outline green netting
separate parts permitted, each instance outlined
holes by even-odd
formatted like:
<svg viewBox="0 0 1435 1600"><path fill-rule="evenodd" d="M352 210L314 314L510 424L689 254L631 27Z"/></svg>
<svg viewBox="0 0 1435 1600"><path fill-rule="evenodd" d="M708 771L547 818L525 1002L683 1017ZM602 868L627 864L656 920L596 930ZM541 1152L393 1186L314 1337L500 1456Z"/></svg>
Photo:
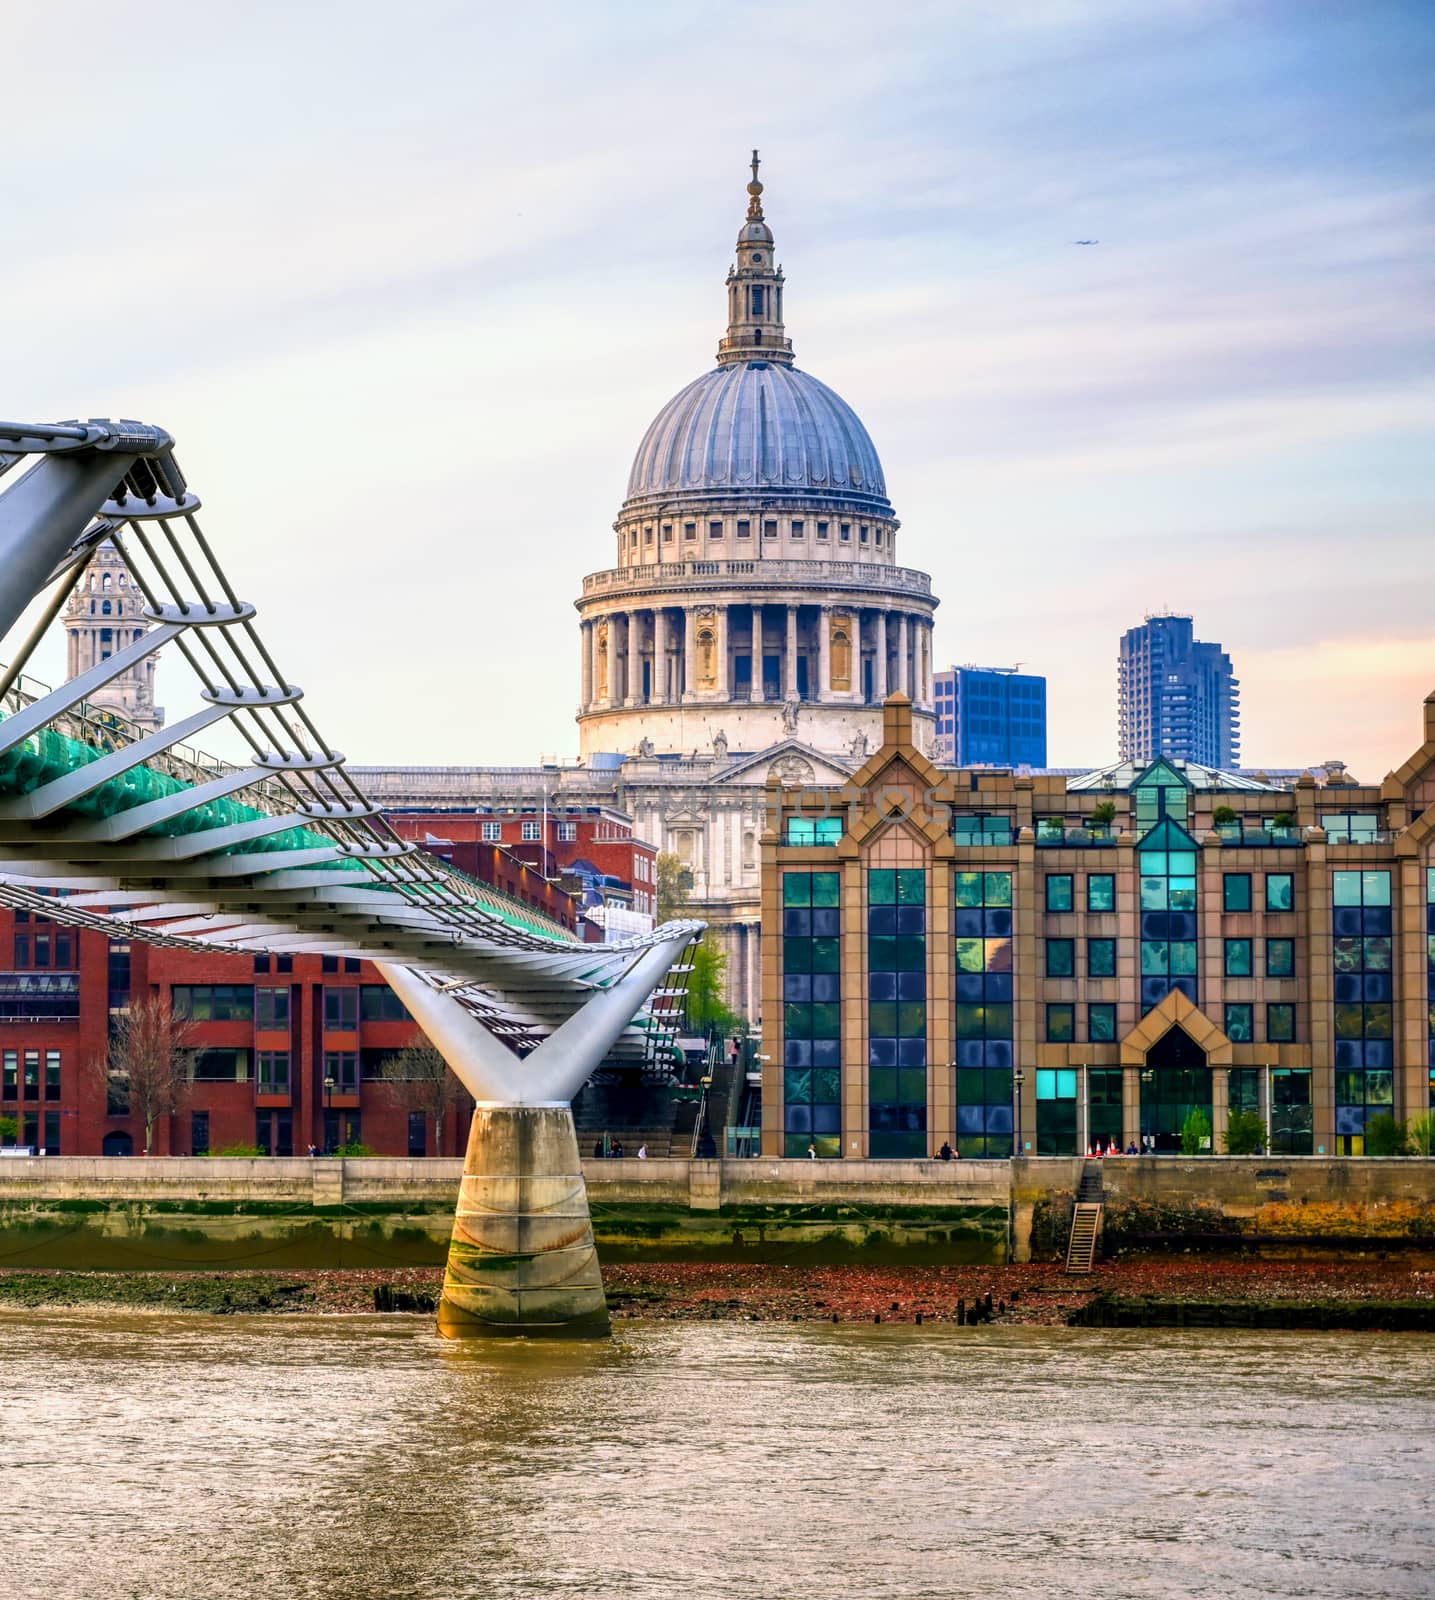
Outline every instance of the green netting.
<svg viewBox="0 0 1435 1600"><path fill-rule="evenodd" d="M0 755L0 798L23 796L100 759L108 753L46 727ZM103 818L188 790L194 786L142 764L104 783L67 806L64 811L77 816ZM145 837L172 837L257 820L273 813L232 799L222 798L202 803L145 831ZM559 923L510 898L500 890L444 864L451 873L469 883L483 907L509 925L549 938L573 940L574 936ZM292 828L226 848L221 854L271 853L332 847L334 840L310 828ZM313 865L311 870L367 872L363 861L347 860Z"/></svg>

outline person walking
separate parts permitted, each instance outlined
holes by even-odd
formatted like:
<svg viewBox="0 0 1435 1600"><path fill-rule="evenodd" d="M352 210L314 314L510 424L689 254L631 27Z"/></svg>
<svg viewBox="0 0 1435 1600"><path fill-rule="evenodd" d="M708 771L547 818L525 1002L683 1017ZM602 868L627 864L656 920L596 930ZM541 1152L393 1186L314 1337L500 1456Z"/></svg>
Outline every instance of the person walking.
<svg viewBox="0 0 1435 1600"><path fill-rule="evenodd" d="M642 1160L648 1159L648 1151L646 1143L641 1143L637 1153L637 1159Z"/></svg>

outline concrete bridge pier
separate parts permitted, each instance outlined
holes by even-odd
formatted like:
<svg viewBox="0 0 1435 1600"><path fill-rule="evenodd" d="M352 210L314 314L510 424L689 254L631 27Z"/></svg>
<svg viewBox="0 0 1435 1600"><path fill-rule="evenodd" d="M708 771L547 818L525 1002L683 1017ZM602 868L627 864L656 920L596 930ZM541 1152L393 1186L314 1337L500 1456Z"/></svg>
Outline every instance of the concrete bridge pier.
<svg viewBox="0 0 1435 1600"><path fill-rule="evenodd" d="M488 1103L477 1105L472 1123L438 1315L438 1333L449 1338L513 1335L592 1338L608 1334L610 1326L571 1111L568 1102L528 1105Z"/></svg>
<svg viewBox="0 0 1435 1600"><path fill-rule="evenodd" d="M571 1110L572 1097L600 1063L693 935L695 924L675 924L670 939L637 952L624 975L592 997L526 1056L521 1059L444 988L436 987L408 967L384 962L378 968L476 1101L439 1313L439 1333L452 1338L504 1335L604 1337L610 1329Z"/></svg>

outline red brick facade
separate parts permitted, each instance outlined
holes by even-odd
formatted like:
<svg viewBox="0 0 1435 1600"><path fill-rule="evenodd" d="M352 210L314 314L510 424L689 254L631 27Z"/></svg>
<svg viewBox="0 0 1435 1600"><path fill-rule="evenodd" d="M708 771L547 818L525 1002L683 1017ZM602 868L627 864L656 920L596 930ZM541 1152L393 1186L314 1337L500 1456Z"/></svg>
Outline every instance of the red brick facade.
<svg viewBox="0 0 1435 1600"><path fill-rule="evenodd" d="M107 1114L105 1088L91 1066L105 1051L111 1005L145 993L160 993L195 1015L196 1075L181 1111L160 1121L154 1154L195 1154L240 1145L296 1155L358 1141L385 1155L460 1153L470 1105L465 1096L449 1109L438 1149L432 1124L420 1116L417 1086L373 1077L384 1056L422 1038L370 964L315 955L271 956L190 953L135 943L127 950L95 932L64 929L0 908L0 1111L18 1122L16 1142L64 1154L141 1153L145 1134L136 1117ZM67 991L56 996L33 992L42 977ZM264 1027L287 1009L288 1025Z"/></svg>

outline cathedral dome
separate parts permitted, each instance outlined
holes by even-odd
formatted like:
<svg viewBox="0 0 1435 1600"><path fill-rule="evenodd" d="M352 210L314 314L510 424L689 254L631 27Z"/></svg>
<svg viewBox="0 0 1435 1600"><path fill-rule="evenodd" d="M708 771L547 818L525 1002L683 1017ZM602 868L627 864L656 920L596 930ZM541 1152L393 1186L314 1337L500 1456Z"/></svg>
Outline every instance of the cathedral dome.
<svg viewBox="0 0 1435 1600"><path fill-rule="evenodd" d="M881 462L867 430L850 406L830 388L797 367L760 360L741 360L717 367L684 388L664 406L647 430L634 459L627 490L628 501L688 494L706 498L721 492L817 493L828 499L839 497L890 514Z"/></svg>

